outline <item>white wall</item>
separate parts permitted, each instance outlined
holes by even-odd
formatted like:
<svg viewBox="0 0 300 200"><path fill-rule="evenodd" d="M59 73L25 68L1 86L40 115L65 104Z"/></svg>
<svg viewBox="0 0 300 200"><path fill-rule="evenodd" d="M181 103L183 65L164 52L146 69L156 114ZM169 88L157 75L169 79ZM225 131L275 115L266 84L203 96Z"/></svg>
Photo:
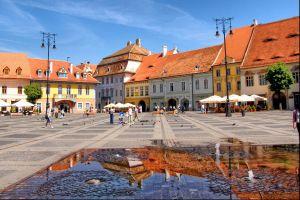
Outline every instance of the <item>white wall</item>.
<svg viewBox="0 0 300 200"><path fill-rule="evenodd" d="M29 80L19 79L0 79L0 99L5 100L9 103L11 103L11 101L14 101L22 99L26 99L27 97L24 92L24 88L25 86L30 84L30 82ZM7 86L7 94L2 94L2 86ZM18 86L22 86L23 87L22 91L23 90L22 94L18 94Z"/></svg>

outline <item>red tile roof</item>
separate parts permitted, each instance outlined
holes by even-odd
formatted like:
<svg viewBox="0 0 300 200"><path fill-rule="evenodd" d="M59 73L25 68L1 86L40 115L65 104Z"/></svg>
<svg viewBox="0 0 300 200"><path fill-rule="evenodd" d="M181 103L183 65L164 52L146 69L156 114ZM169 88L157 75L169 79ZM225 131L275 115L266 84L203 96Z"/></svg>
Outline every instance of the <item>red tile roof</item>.
<svg viewBox="0 0 300 200"><path fill-rule="evenodd" d="M271 63L281 62L290 63L295 62L299 62L299 16L291 18L274 22L265 24L260 24L255 26L253 35L251 40L244 60L242 64L241 68L258 67L273 64Z"/></svg>
<svg viewBox="0 0 300 200"><path fill-rule="evenodd" d="M11 53L1 52L0 55L0 78L16 78L21 79L19 78L25 79L29 79L31 78L30 69L28 61L27 55L23 53ZM7 68L9 69L9 73L10 74L6 75L3 73L5 68ZM19 75L17 75L17 70L18 68L21 69L21 74Z"/></svg>
<svg viewBox="0 0 300 200"><path fill-rule="evenodd" d="M73 66L73 73L70 72L70 69L71 65L69 62L57 60L51 60L49 61L53 63L53 67L52 72L49 77L49 80L52 81L71 82L92 83L99 83L96 79L89 75L88 74L86 78L83 78L82 73L83 71L79 68ZM31 69L31 73L32 79L37 80L45 80L47 79L46 75L47 65L47 60L43 59L31 58L29 58L29 64ZM62 78L58 77L58 72L63 68L65 69L67 73L67 77L66 78ZM42 69L42 73L43 72L41 77L39 77L37 71ZM81 74L80 78L76 78L76 73L80 73Z"/></svg>
<svg viewBox="0 0 300 200"><path fill-rule="evenodd" d="M169 50L168 55L163 58L161 54L155 54L148 56L144 57L142 62L135 75L131 78L129 82L138 81L142 81L150 79L154 79L162 77L169 77L183 75L188 74L205 72L209 71L211 66L214 62L220 50L221 45L214 46L185 52L175 54L171 54ZM198 66L198 68L195 67Z"/></svg>
<svg viewBox="0 0 300 200"><path fill-rule="evenodd" d="M86 63L80 63L82 64L75 66L78 68L84 71L86 67L89 67L92 71L92 73L94 73L97 67L97 65L96 64Z"/></svg>
<svg viewBox="0 0 300 200"><path fill-rule="evenodd" d="M253 29L254 26L247 26L239 28L233 29L233 35L227 34L226 39L226 45L227 57L234 59L234 62L242 62L248 44L252 33ZM215 65L219 65L222 64L225 56L224 47L224 45L222 45L222 49L219 56L218 57L216 62Z"/></svg>

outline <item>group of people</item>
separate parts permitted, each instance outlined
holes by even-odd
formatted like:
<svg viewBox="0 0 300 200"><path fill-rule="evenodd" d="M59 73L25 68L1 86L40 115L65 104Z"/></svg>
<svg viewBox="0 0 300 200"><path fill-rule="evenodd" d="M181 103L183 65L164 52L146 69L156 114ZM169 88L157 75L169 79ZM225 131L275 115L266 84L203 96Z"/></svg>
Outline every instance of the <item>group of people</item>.
<svg viewBox="0 0 300 200"><path fill-rule="evenodd" d="M55 116L55 118L59 118L61 119L65 117L65 113L64 109L61 110L56 108L52 108L51 111L48 107L46 113L45 117L46 121L46 127L51 126L49 127L53 128L52 121L54 120L52 120Z"/></svg>
<svg viewBox="0 0 300 200"><path fill-rule="evenodd" d="M127 123L130 125L137 120L139 121L140 120L138 114L138 113L142 113L142 106L137 106L139 107L129 107L127 111L125 112L122 110L119 111L119 124L124 125ZM110 120L110 124L113 124L114 122L114 116L115 110L114 108L110 108L109 111Z"/></svg>
<svg viewBox="0 0 300 200"><path fill-rule="evenodd" d="M185 112L185 107L182 105L178 105L177 107L175 106L170 106L167 108L164 106L161 107L157 105L154 106L154 111L159 112L161 114L163 114L168 111L169 112L173 112L173 114L178 114L178 113L180 110L182 114L183 113Z"/></svg>

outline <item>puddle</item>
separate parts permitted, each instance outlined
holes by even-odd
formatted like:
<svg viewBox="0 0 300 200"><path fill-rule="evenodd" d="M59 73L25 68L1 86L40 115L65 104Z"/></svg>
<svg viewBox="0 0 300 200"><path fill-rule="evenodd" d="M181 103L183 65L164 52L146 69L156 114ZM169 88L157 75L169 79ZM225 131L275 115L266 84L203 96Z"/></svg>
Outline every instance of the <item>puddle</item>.
<svg viewBox="0 0 300 200"><path fill-rule="evenodd" d="M1 193L0 198L32 198L42 199L81 198L87 199L94 198L151 199L198 199L202 198L209 199L299 199L299 190L298 163L299 146L292 145L261 146L245 144L233 139L228 139L223 143L194 148L181 148L153 147L130 149L85 149L69 156L50 166L45 170L35 174L26 180L11 187ZM156 144L163 144L163 140L155 140Z"/></svg>

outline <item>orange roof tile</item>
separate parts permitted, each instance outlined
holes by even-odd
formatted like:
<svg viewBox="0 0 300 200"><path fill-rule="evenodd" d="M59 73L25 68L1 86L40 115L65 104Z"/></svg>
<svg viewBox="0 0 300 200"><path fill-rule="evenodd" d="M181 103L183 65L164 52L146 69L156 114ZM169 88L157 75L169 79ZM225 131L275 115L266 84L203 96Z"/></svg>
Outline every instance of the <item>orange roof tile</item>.
<svg viewBox="0 0 300 200"><path fill-rule="evenodd" d="M183 52L175 54L170 54L171 51L168 52L167 56L163 57L161 53L151 55L144 57L142 62L135 75L131 79L130 81L141 81L163 77L169 77L183 75L188 74L205 72L209 71L211 66L215 60L220 50L221 45L216 45L218 46L214 46L195 50ZM200 68L195 68L197 66Z"/></svg>
<svg viewBox="0 0 300 200"><path fill-rule="evenodd" d="M97 65L96 64L86 63L80 63L82 64L75 66L78 68L84 71L85 68L88 67L92 70L92 73L94 73L97 67Z"/></svg>
<svg viewBox="0 0 300 200"><path fill-rule="evenodd" d="M29 79L31 78L30 69L28 61L27 55L23 53L11 53L1 52L0 55L0 78L16 78ZM9 69L9 74L7 75L4 74L4 69L7 68ZM17 70L18 68L21 69L21 74L19 75L17 75Z"/></svg>
<svg viewBox="0 0 300 200"><path fill-rule="evenodd" d="M244 60L241 67L242 68L258 67L272 64L278 62L292 63L293 62L299 62L300 57L299 52L299 17L294 17L292 18L286 19L278 21L265 24L260 24L255 27L252 38L250 42L249 47Z"/></svg>
<svg viewBox="0 0 300 200"><path fill-rule="evenodd" d="M226 39L226 49L227 57L233 58L235 62L240 62L242 61L248 44L252 33L253 29L254 26L246 26L239 28L233 29L233 35L227 34ZM222 49L219 55L215 64L215 65L219 65L223 63L224 58L225 56L224 45L223 43L222 48Z"/></svg>
<svg viewBox="0 0 300 200"><path fill-rule="evenodd" d="M72 82L93 83L99 83L96 79L89 75L88 74L86 78L83 78L81 69L74 66L73 67L73 73L70 72L70 69L71 65L69 62L57 60L51 60L49 61L53 63L53 68L52 72L49 77L50 82L51 81ZM47 79L46 75L47 65L48 65L47 60L43 59L31 58L29 58L29 64L31 68L31 73L32 79L37 80L45 80ZM66 78L62 78L58 77L58 72L63 68L65 69L67 73L67 77ZM42 73L43 72L41 77L39 77L37 71L42 69ZM80 78L76 78L76 73L80 73L81 74Z"/></svg>

